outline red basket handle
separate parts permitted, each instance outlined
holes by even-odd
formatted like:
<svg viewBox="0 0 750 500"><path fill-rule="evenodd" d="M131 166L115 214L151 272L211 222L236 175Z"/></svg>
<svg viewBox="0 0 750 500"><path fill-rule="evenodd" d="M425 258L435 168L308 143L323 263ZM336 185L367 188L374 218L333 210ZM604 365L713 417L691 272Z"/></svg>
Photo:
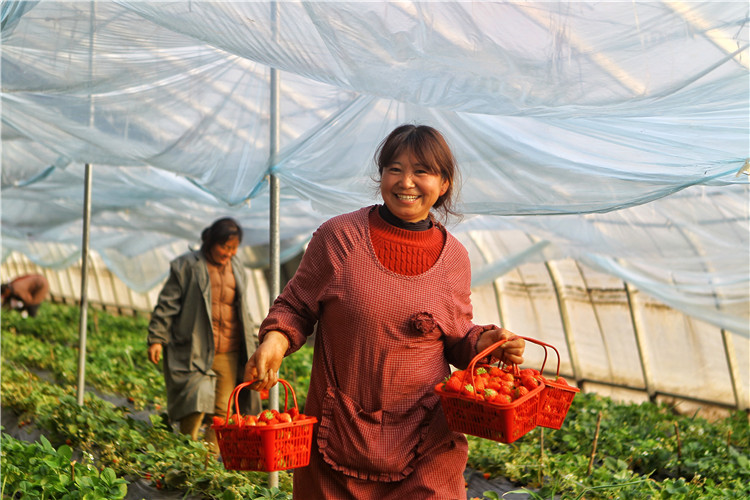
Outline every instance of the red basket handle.
<svg viewBox="0 0 750 500"><path fill-rule="evenodd" d="M467 370L471 377L471 382L472 386L475 386L474 373L474 368L477 362L487 356L498 347L502 345L510 339L502 339L489 346L475 356L469 364ZM548 357L546 348L548 347L554 350L557 356L557 376L559 376L560 364L560 356L558 350L553 346L542 341L528 337L516 335L517 338L521 338L525 340L539 345L545 348L544 353L544 359L539 373L543 372ZM519 370L518 366L512 362L511 364L514 374L518 374ZM474 397L478 397L475 393ZM498 367L500 363L498 362Z"/></svg>
<svg viewBox="0 0 750 500"><path fill-rule="evenodd" d="M560 358L559 351L552 345L539 340L528 337L520 337L526 340L535 343L545 348L545 356L539 373L542 373L546 364L547 358L547 347L551 348L555 353L557 358L557 362L556 377L559 377L560 367Z"/></svg>
<svg viewBox="0 0 750 500"><path fill-rule="evenodd" d="M239 401L238 403L239 392L243 389L257 382L260 379L255 379L240 384L235 387L229 398L226 415L226 420L228 423L230 415L233 401L234 401L235 411L235 416L240 417L239 408ZM289 393L291 393L295 409L298 409L297 399L293 389L287 381L283 379L277 379L285 387L284 412L288 411L288 405Z"/></svg>
<svg viewBox="0 0 750 500"><path fill-rule="evenodd" d="M489 346L475 356L471 361L466 369L471 377L471 383L472 387L475 387L474 368L476 364L479 360L484 358L490 354L493 350L507 342L507 341L511 339L502 339ZM513 363L513 369L517 371L517 366ZM473 394L475 398L479 397L475 394ZM498 366L500 364L498 361Z"/></svg>

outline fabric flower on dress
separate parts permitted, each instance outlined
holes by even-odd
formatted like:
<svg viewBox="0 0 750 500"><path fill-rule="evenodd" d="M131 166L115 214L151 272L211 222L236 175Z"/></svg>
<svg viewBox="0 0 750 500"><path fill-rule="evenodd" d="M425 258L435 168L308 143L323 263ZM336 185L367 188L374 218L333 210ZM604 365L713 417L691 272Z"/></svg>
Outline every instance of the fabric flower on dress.
<svg viewBox="0 0 750 500"><path fill-rule="evenodd" d="M435 320L431 314L426 312L419 312L412 315L410 321L413 328L418 332L422 334L428 334L433 332L437 328L437 324Z"/></svg>

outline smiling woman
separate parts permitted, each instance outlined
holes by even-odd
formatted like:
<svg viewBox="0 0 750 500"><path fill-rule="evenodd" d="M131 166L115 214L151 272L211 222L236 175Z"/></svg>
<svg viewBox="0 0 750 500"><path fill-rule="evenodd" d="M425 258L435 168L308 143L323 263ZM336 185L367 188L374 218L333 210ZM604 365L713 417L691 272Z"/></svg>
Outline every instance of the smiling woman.
<svg viewBox="0 0 750 500"><path fill-rule="evenodd" d="M334 217L320 226L311 239L295 275L275 301L260 328L261 344L246 365L245 380L259 380L255 389L268 389L276 383L283 358L301 348L315 328L315 348L305 413L317 418L309 466L294 470L294 498L315 499L342 498L374 499L401 498L465 498L464 473L468 452L466 436L451 431L432 387L450 374L450 365L466 367L473 357L502 339L509 340L491 352L496 359L522 364L525 342L499 326L474 324L470 292L470 265L467 251L434 216L433 209L445 215L452 213L453 191L457 171L454 157L441 133L429 126L408 124L395 128L377 149L375 159L380 177L380 190L384 203ZM420 370L412 368L418 359Z"/></svg>

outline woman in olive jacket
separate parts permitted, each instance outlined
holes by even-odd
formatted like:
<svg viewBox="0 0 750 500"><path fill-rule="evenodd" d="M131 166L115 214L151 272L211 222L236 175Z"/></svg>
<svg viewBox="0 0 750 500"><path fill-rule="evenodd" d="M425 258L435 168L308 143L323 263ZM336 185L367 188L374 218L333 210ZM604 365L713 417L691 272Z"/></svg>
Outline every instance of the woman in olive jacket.
<svg viewBox="0 0 750 500"><path fill-rule="evenodd" d="M186 253L171 262L169 277L161 291L148 327L148 358L155 364L164 356L163 368L167 393L167 411L171 421L180 423L180 431L197 440L202 423L214 415L225 416L229 397L235 386L242 381L242 368L257 347L257 336L253 331L246 300L246 278L244 269L236 253L242 238L242 231L238 223L229 217L217 220L202 231L202 245L199 250ZM259 394L255 391L244 391L241 413L258 414L261 409ZM204 439L216 450L216 438L209 426Z"/></svg>

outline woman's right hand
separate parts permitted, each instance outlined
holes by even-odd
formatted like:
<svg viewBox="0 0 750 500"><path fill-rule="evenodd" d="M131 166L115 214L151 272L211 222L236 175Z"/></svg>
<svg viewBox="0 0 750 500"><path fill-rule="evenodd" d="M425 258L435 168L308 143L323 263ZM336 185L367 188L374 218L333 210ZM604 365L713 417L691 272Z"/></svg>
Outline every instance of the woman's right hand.
<svg viewBox="0 0 750 500"><path fill-rule="evenodd" d="M162 353L163 349L162 344L159 343L149 344L148 351L148 355L149 359L152 363L157 364L161 358Z"/></svg>
<svg viewBox="0 0 750 500"><path fill-rule="evenodd" d="M274 386L278 381L278 373L283 359L289 347L289 342L286 337L280 331L270 331L266 333L262 342L248 361L245 368L244 381L259 380L251 387L258 391L267 390Z"/></svg>

